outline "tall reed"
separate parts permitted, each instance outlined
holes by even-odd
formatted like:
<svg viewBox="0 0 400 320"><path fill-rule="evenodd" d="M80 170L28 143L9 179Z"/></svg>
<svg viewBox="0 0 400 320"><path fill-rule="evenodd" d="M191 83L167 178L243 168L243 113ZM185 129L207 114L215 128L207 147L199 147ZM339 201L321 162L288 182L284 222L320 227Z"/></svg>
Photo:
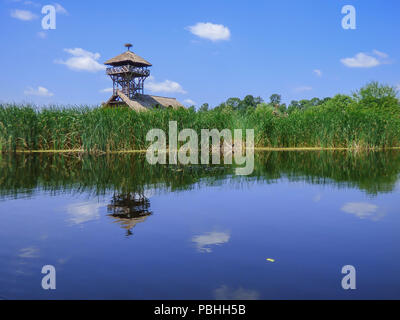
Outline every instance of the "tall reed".
<svg viewBox="0 0 400 320"><path fill-rule="evenodd" d="M93 108L85 107L37 109L28 105L0 105L0 145L2 151L33 150L73 150L80 149L90 152L102 152L146 149L150 143L146 141L146 133L153 128L163 129L168 135L169 121L177 121L178 129L191 128L200 134L201 129L254 129L256 147L342 147L359 149L377 147L400 147L400 111L384 112L378 108L362 108L359 102L339 96L320 106L310 108L304 111L296 111L289 114L278 114L269 108L261 106L242 112L226 108L197 112L191 109L160 109L142 113L138 113L127 108Z"/></svg>

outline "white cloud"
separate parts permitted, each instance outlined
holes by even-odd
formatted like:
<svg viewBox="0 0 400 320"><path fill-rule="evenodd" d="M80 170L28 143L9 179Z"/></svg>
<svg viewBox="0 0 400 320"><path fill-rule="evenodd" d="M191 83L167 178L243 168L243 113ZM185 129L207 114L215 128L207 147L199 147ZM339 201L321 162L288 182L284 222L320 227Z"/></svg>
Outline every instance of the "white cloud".
<svg viewBox="0 0 400 320"><path fill-rule="evenodd" d="M341 209L343 211L350 214L354 214L356 216L361 219L365 219L378 220L385 215L381 212L380 214L378 211L379 207L375 205L367 203L359 202L361 203L351 202L350 203L346 203Z"/></svg>
<svg viewBox="0 0 400 320"><path fill-rule="evenodd" d="M107 88L100 90L100 93L112 93L113 92L113 88Z"/></svg>
<svg viewBox="0 0 400 320"><path fill-rule="evenodd" d="M310 86L301 86L296 88L295 87L295 92L304 92L313 90L314 89Z"/></svg>
<svg viewBox="0 0 400 320"><path fill-rule="evenodd" d="M11 12L11 17L24 21L29 21L33 20L37 18L37 15L33 14L32 12L27 10L22 10L16 9L12 11Z"/></svg>
<svg viewBox="0 0 400 320"><path fill-rule="evenodd" d="M33 87L28 87L28 89L24 91L24 94L27 95L33 96L48 97L52 97L54 94L47 89L47 88L39 86L37 89L31 88Z"/></svg>
<svg viewBox="0 0 400 320"><path fill-rule="evenodd" d="M42 31L41 31L37 33L37 36L42 39L45 39L47 36L46 32Z"/></svg>
<svg viewBox="0 0 400 320"><path fill-rule="evenodd" d="M341 59L342 64L343 64L348 67L353 68L370 68L378 66L382 64L385 64L390 63L388 60L384 60L389 58L389 55L383 52L374 49L372 54L366 53L361 52L355 55L354 57Z"/></svg>
<svg viewBox="0 0 400 320"><path fill-rule="evenodd" d="M209 23L211 22L205 23L200 22L195 25L187 27L188 30L193 34L201 38L208 39L212 41L214 41L229 40L231 35L229 28L224 26L225 25Z"/></svg>
<svg viewBox="0 0 400 320"><path fill-rule="evenodd" d="M100 55L99 53L93 53L85 50L81 48L76 48L72 49L63 49L73 56L65 61L61 60L56 60L55 63L64 64L72 70L77 71L84 71L95 72L105 70L106 67L98 62Z"/></svg>
<svg viewBox="0 0 400 320"><path fill-rule="evenodd" d="M179 83L170 80L166 80L162 82L156 82L154 77L150 76L152 77L149 77L147 82L145 82L145 89L155 93L159 92L168 93L178 93L185 94L187 93L182 87Z"/></svg>
<svg viewBox="0 0 400 320"><path fill-rule="evenodd" d="M260 294L257 291L240 288L235 290L230 288L225 285L224 285L214 291L214 295L216 300L257 300L260 298Z"/></svg>
<svg viewBox="0 0 400 320"><path fill-rule="evenodd" d="M26 5L31 5L36 7L40 7L41 5L38 3L31 1L24 1L23 4Z"/></svg>
<svg viewBox="0 0 400 320"><path fill-rule="evenodd" d="M184 99L184 103L191 106L196 105L196 102L190 99L186 99L185 101Z"/></svg>
<svg viewBox="0 0 400 320"><path fill-rule="evenodd" d="M67 212L70 216L70 217L69 221L73 223L74 224L80 224L94 220L96 220L100 218L99 208L104 207L104 204L96 202L81 202L83 203L78 203L72 204L67 207Z"/></svg>
<svg viewBox="0 0 400 320"><path fill-rule="evenodd" d="M40 251L38 248L34 247L28 247L26 248L20 249L19 252L18 256L21 258L29 258L27 259L37 258L39 257L39 253Z"/></svg>
<svg viewBox="0 0 400 320"><path fill-rule="evenodd" d="M389 57L388 54L385 53L377 50L373 50L373 53L377 56L381 58L387 58Z"/></svg>
<svg viewBox="0 0 400 320"><path fill-rule="evenodd" d="M68 15L68 12L64 7L57 3L54 3L54 7L55 7L57 13L61 14Z"/></svg>
<svg viewBox="0 0 400 320"><path fill-rule="evenodd" d="M192 242L196 243L197 247L200 252L204 252L208 253L212 252L212 249L208 246L215 245L219 245L227 243L230 239L230 235L229 233L221 232L211 232L203 235L195 236L192 238Z"/></svg>
<svg viewBox="0 0 400 320"><path fill-rule="evenodd" d="M372 56L370 56L364 53L358 53L355 57L351 58L347 58L341 59L341 62L346 66L352 68L369 68L378 66L380 63L378 59Z"/></svg>
<svg viewBox="0 0 400 320"><path fill-rule="evenodd" d="M313 70L313 73L319 77L323 76L322 75L322 71L318 69Z"/></svg>

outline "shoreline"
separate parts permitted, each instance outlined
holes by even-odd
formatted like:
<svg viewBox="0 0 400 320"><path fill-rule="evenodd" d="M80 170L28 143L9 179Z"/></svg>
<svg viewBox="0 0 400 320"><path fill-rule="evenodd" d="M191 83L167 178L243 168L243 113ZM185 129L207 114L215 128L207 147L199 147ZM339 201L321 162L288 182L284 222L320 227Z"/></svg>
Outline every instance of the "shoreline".
<svg viewBox="0 0 400 320"><path fill-rule="evenodd" d="M361 148L347 147L255 147L253 151L266 151L277 152L300 151L358 151L356 152L365 151L373 151L400 150L400 146L398 147L390 147L386 148L380 147L365 147ZM146 153L148 150L130 150L108 151L86 151L82 149L73 149L69 150L28 150L6 151L0 152L0 154L27 154L50 153L59 154L68 153L72 154L74 153L99 154L123 154L142 153ZM165 152L169 152L168 148Z"/></svg>

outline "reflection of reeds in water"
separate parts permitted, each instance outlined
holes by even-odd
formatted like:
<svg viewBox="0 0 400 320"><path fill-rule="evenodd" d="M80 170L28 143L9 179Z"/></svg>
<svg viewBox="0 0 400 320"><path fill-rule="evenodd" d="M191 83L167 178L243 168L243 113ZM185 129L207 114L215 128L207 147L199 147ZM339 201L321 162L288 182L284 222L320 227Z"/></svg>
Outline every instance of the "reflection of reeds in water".
<svg viewBox="0 0 400 320"><path fill-rule="evenodd" d="M271 180L286 177L293 181L305 181L314 184L333 184L339 186L360 188L370 194L374 194L392 191L395 187L400 171L400 152L392 150L384 152L349 152L345 151L337 152L326 151L296 152L262 152L258 154L254 176L261 178L263 180Z"/></svg>
<svg viewBox="0 0 400 320"><path fill-rule="evenodd" d="M127 231L127 237L133 234L132 230L137 224L145 221L152 213L149 209L150 207L150 202L147 198L142 195L129 193L127 194L115 194L112 199L111 203L107 207L109 215L108 216L114 219L121 227Z"/></svg>
<svg viewBox="0 0 400 320"><path fill-rule="evenodd" d="M279 152L259 152L255 154L255 171L250 177L233 176L235 166L200 166L150 165L143 154L106 155L95 157L89 155L47 154L25 154L17 155L3 154L0 164L0 198L19 197L30 195L38 189L55 193L67 192L72 193L89 193L93 195L116 194L144 194L144 190L171 191L192 189L197 186L218 185L228 178L231 181L247 182L257 180L270 183L285 177L291 180L300 180L315 184L328 184L362 189L371 194L390 191L394 189L400 170L400 151L362 152L357 153L341 151Z"/></svg>

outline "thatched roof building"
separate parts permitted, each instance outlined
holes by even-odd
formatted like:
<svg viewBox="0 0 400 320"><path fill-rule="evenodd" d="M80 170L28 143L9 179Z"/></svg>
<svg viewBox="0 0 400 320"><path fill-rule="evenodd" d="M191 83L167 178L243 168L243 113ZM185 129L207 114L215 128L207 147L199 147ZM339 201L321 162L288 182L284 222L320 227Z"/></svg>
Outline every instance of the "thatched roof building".
<svg viewBox="0 0 400 320"><path fill-rule="evenodd" d="M108 106L113 106L126 105L132 109L138 111L144 111L158 107L166 107L179 108L184 106L174 98L145 95L144 92L144 81L150 76L150 72L149 68L152 64L130 50L132 46L131 44L126 44L127 51L117 56L106 61L104 64L110 66L106 70L107 75L109 75L113 81L113 94L109 100L103 105Z"/></svg>

